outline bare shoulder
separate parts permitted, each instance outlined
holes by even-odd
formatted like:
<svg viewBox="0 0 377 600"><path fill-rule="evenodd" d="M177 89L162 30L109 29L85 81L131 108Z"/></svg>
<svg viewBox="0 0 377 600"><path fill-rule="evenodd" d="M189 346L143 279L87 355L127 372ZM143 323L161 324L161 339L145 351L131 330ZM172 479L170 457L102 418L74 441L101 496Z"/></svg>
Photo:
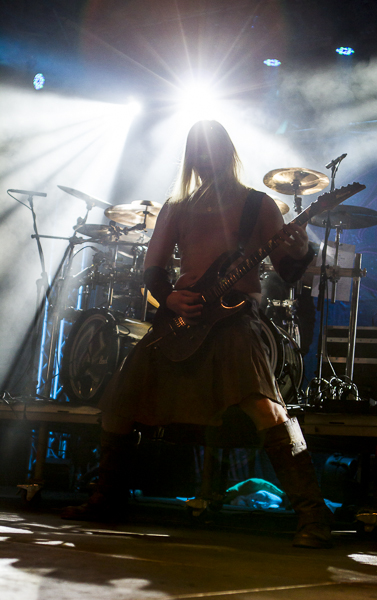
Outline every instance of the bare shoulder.
<svg viewBox="0 0 377 600"><path fill-rule="evenodd" d="M270 219L273 221L278 221L279 223L283 223L283 219L280 211L277 205L273 199L268 194L264 194L261 205L261 216L264 218Z"/></svg>
<svg viewBox="0 0 377 600"><path fill-rule="evenodd" d="M269 195L265 194L262 200L258 221L261 234L262 240L268 240L283 227L284 221L280 211L274 200Z"/></svg>
<svg viewBox="0 0 377 600"><path fill-rule="evenodd" d="M181 202L174 202L170 198L165 201L158 215L156 225L157 229L164 228L170 228L175 226L176 220L182 209Z"/></svg>

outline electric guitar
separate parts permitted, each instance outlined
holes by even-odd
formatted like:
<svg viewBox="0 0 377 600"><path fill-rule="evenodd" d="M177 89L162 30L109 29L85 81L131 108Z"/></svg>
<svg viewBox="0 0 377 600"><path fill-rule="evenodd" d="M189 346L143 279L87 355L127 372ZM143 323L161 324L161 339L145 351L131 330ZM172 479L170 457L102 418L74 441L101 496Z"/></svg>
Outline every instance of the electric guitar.
<svg viewBox="0 0 377 600"><path fill-rule="evenodd" d="M217 258L199 280L187 289L193 292L201 294L201 302L203 306L202 314L197 323L190 325L185 322L184 318L167 309L159 308L155 317L150 343L146 346L157 346L167 358L174 362L184 361L194 354L202 344L213 326L218 322L234 314L243 308L245 301L233 306L228 306L223 303L222 298L238 281L253 269L277 247L281 244L284 239L283 229L277 233L264 245L229 271L223 276L219 275L223 267L229 260L231 253L225 252ZM364 189L365 185L355 182L344 187L323 194L295 218L290 222L303 225L316 215L331 210L348 198Z"/></svg>

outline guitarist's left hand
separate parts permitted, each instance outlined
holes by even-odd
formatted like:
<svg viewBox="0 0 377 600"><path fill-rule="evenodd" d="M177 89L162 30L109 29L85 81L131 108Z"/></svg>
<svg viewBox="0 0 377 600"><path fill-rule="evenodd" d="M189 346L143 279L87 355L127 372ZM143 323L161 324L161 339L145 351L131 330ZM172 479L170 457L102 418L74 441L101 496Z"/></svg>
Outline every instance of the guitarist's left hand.
<svg viewBox="0 0 377 600"><path fill-rule="evenodd" d="M283 230L285 235L285 239L281 245L281 249L285 251L289 255L296 260L299 260L304 257L307 253L309 248L308 241L308 236L306 230L306 226L301 226L295 223L291 223L283 226Z"/></svg>

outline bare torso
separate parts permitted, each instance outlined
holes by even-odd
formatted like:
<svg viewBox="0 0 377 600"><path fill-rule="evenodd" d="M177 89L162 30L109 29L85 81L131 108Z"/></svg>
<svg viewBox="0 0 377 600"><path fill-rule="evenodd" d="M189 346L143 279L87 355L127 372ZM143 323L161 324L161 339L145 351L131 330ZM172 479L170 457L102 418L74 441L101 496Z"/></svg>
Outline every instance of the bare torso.
<svg viewBox="0 0 377 600"><path fill-rule="evenodd" d="M178 247L181 261L179 278L176 284L176 289L185 289L196 282L219 256L225 252L233 252L237 251L241 216L249 189L242 187L238 192L226 197L220 202L209 194L197 201L188 201L164 206L159 216L154 234L150 242L144 268L155 265L165 268L176 244ZM245 254L249 255L269 240L283 225L283 219L273 200L265 195L254 229L245 249ZM261 290L258 268L250 272L237 283L234 288L259 298Z"/></svg>

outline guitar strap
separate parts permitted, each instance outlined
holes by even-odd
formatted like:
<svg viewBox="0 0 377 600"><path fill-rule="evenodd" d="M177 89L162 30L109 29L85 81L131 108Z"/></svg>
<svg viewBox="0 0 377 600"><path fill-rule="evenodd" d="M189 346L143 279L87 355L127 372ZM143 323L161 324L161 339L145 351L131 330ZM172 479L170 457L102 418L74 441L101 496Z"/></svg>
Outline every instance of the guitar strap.
<svg viewBox="0 0 377 600"><path fill-rule="evenodd" d="M241 217L238 238L238 250L243 256L245 247L252 234L255 225L257 220L263 197L266 193L251 189L246 198Z"/></svg>

